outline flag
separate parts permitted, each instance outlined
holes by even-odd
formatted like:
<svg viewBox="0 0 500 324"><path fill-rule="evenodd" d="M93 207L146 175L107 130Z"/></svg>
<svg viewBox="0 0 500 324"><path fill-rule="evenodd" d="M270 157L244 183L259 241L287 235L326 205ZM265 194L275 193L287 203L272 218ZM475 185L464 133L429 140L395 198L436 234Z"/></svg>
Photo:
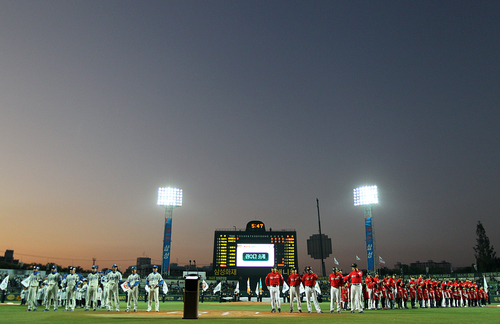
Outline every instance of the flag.
<svg viewBox="0 0 500 324"><path fill-rule="evenodd" d="M339 263L336 259L335 257L334 259L334 263L337 265L339 265Z"/></svg>
<svg viewBox="0 0 500 324"><path fill-rule="evenodd" d="M381 258L383 257L379 256L379 263L385 264L385 261Z"/></svg>
<svg viewBox="0 0 500 324"><path fill-rule="evenodd" d="M163 293L164 295L168 294L168 286L166 282L164 280L163 285Z"/></svg>
<svg viewBox="0 0 500 324"><path fill-rule="evenodd" d="M316 292L320 295L321 295L321 290L319 286L318 282L316 282L315 287Z"/></svg>
<svg viewBox="0 0 500 324"><path fill-rule="evenodd" d="M361 260L357 255L356 256L356 260Z"/></svg>
<svg viewBox="0 0 500 324"><path fill-rule="evenodd" d="M24 279L21 283L24 287L29 287L29 277L28 277Z"/></svg>
<svg viewBox="0 0 500 324"><path fill-rule="evenodd" d="M219 282L219 284L214 288L213 292L214 294L221 291L221 282Z"/></svg>
<svg viewBox="0 0 500 324"><path fill-rule="evenodd" d="M260 277L259 286L259 291L260 295L263 295L263 288L261 279Z"/></svg>
<svg viewBox="0 0 500 324"><path fill-rule="evenodd" d="M282 292L283 294L287 292L289 289L289 287L285 281L283 284Z"/></svg>
<svg viewBox="0 0 500 324"><path fill-rule="evenodd" d="M130 290L130 286L129 286L128 282L124 282L121 286L121 287L124 292L128 292L126 291Z"/></svg>
<svg viewBox="0 0 500 324"><path fill-rule="evenodd" d="M0 285L0 290L6 290L8 285L9 277L9 275L7 275L3 280L1 284Z"/></svg>
<svg viewBox="0 0 500 324"><path fill-rule="evenodd" d="M247 294L250 295L251 293L250 283L250 279L248 277L247 284Z"/></svg>
<svg viewBox="0 0 500 324"><path fill-rule="evenodd" d="M204 293L209 287L209 286L205 281L204 279L202 282L202 289Z"/></svg>
<svg viewBox="0 0 500 324"><path fill-rule="evenodd" d="M483 274L484 284L484 290L487 294L488 292L488 285L485 277Z"/></svg>
<svg viewBox="0 0 500 324"><path fill-rule="evenodd" d="M258 297L260 293L259 288L259 282L257 282L255 292Z"/></svg>
<svg viewBox="0 0 500 324"><path fill-rule="evenodd" d="M239 294L240 293L239 286L239 282L237 282L236 289L235 287L234 294Z"/></svg>
<svg viewBox="0 0 500 324"><path fill-rule="evenodd" d="M305 290L303 285L301 281L299 288L299 294L305 293Z"/></svg>

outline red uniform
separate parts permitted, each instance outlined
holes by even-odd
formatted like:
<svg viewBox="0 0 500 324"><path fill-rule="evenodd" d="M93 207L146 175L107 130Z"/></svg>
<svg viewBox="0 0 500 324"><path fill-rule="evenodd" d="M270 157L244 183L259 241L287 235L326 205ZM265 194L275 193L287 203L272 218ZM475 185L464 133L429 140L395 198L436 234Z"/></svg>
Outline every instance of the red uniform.
<svg viewBox="0 0 500 324"><path fill-rule="evenodd" d="M421 301L422 299L423 301L423 291L421 287L419 286L417 289L417 300Z"/></svg>
<svg viewBox="0 0 500 324"><path fill-rule="evenodd" d="M291 274L293 275L289 275L288 280L288 284L289 286L293 286L295 287L300 286L300 284L302 280L301 276L298 274Z"/></svg>
<svg viewBox="0 0 500 324"><path fill-rule="evenodd" d="M331 287L335 287L338 288L343 286L343 282L344 283L342 274L338 273L331 273L329 276L329 280Z"/></svg>
<svg viewBox="0 0 500 324"><path fill-rule="evenodd" d="M343 288L342 289L342 299L344 303L348 302L349 298L349 289L345 287Z"/></svg>
<svg viewBox="0 0 500 324"><path fill-rule="evenodd" d="M278 272L272 272L268 274L265 279L265 284L268 286L279 286L283 285L284 279L282 275Z"/></svg>
<svg viewBox="0 0 500 324"><path fill-rule="evenodd" d="M411 286L409 287L410 299L414 300L415 298L416 300L416 288L415 290L414 286Z"/></svg>
<svg viewBox="0 0 500 324"><path fill-rule="evenodd" d="M351 283L352 284L361 284L362 282L362 278L363 274L362 271L358 270L359 271L353 271L349 274L348 279Z"/></svg>
<svg viewBox="0 0 500 324"><path fill-rule="evenodd" d="M303 275L302 280L304 286L314 287L318 278L317 274L313 273L307 273Z"/></svg>

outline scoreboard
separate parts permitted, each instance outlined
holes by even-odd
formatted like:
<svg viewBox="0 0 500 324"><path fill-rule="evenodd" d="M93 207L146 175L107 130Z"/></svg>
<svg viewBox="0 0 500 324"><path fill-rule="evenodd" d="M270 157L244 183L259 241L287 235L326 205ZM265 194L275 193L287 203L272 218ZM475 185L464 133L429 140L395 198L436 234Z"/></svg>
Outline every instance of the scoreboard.
<svg viewBox="0 0 500 324"><path fill-rule="evenodd" d="M245 231L227 230L219 230L215 231L214 244L214 275L219 276L244 276L250 274L254 275L258 273L268 273L273 266L277 266L279 272L286 274L290 274L290 269L298 266L296 238L296 231L266 231L265 225L260 221L252 221L247 224Z"/></svg>

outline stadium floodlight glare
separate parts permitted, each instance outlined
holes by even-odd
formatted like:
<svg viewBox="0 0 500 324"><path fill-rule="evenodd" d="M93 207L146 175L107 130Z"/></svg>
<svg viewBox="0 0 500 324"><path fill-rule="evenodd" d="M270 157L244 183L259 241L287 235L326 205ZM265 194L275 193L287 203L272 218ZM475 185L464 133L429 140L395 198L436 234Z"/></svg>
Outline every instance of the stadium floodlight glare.
<svg viewBox="0 0 500 324"><path fill-rule="evenodd" d="M158 191L158 198L157 205L167 207L165 206L180 207L182 206L182 189L167 187L160 187Z"/></svg>
<svg viewBox="0 0 500 324"><path fill-rule="evenodd" d="M353 191L354 201L354 206L358 206L378 204L379 203L377 186L375 185L371 185L373 186L367 186L355 188Z"/></svg>
<svg viewBox="0 0 500 324"><path fill-rule="evenodd" d="M169 266L170 264L171 246L172 224L172 216L174 208L182 206L182 189L167 187L160 187L158 191L158 198L157 205L165 208L165 223L163 245L162 273L170 275L170 270Z"/></svg>

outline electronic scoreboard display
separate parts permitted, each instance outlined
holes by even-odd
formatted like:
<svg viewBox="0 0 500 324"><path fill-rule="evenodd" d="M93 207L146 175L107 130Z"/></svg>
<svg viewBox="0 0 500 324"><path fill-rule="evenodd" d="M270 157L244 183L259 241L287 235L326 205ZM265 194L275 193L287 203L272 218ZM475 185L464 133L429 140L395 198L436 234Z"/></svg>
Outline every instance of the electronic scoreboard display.
<svg viewBox="0 0 500 324"><path fill-rule="evenodd" d="M278 266L278 271L284 274L289 274L292 267L298 267L296 236L296 231L266 231L264 223L257 221L252 221L247 224L245 231L227 230L219 230L215 231L214 244L214 275L219 276L243 276L249 274L256 274L256 272L269 273L271 267Z"/></svg>

